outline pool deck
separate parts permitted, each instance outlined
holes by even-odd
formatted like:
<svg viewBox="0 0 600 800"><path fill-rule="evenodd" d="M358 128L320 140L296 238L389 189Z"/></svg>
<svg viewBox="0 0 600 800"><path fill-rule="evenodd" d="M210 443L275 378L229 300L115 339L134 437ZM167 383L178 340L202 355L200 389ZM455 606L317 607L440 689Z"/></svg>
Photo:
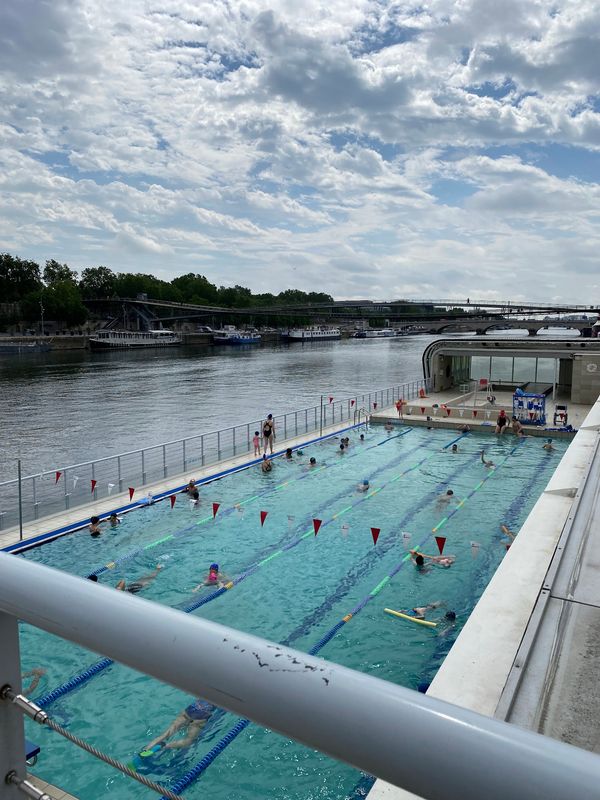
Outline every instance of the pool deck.
<svg viewBox="0 0 600 800"><path fill-rule="evenodd" d="M582 420L572 442L476 606L428 690L427 694L475 711L510 722L600 754L600 697L597 691L597 677L600 670L600 538L597 534L600 524L600 399ZM369 794L369 800L415 800L415 795L378 780ZM569 413L583 414L583 410L569 404ZM465 770L474 754L465 754Z"/></svg>

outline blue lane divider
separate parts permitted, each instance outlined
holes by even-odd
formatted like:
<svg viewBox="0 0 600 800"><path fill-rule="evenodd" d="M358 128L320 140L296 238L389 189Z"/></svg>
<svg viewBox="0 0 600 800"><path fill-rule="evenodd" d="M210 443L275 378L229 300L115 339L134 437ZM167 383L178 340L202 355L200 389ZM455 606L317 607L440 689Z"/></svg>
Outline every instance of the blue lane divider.
<svg viewBox="0 0 600 800"><path fill-rule="evenodd" d="M180 609L185 613L190 613L216 599L257 571L260 567L268 561L300 544L312 531L312 528L289 543L283 548L276 549L277 544L270 555L258 562L253 564L239 576L227 585L189 603ZM37 704L43 708L77 688L113 664L113 660L104 658L85 670L36 700ZM403 458L424 446L421 444L401 456ZM358 502L364 502L368 497L361 498ZM387 465L381 469L388 469L391 465ZM323 526L332 521L324 522ZM411 468L400 474L408 472Z"/></svg>

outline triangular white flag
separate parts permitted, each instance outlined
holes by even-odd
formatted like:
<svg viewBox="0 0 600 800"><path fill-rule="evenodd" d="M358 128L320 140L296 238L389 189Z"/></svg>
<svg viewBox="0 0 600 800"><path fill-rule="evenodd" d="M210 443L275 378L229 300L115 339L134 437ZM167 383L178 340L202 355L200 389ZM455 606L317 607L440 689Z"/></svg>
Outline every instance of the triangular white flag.
<svg viewBox="0 0 600 800"><path fill-rule="evenodd" d="M73 476L73 487L74 489L77 485L77 481L78 483L79 477L77 476Z"/></svg>
<svg viewBox="0 0 600 800"><path fill-rule="evenodd" d="M464 413L464 411L465 410L461 409L459 411L459 416L462 417L463 417Z"/></svg>
<svg viewBox="0 0 600 800"><path fill-rule="evenodd" d="M490 419L491 413L490 411L486 411L485 414L486 412L486 418L489 419Z"/></svg>
<svg viewBox="0 0 600 800"><path fill-rule="evenodd" d="M439 409L437 408L433 408L433 414L434 416L437 415Z"/></svg>
<svg viewBox="0 0 600 800"><path fill-rule="evenodd" d="M115 486L115 484L113 483L108 483L108 494L110 495L112 491L112 490Z"/></svg>

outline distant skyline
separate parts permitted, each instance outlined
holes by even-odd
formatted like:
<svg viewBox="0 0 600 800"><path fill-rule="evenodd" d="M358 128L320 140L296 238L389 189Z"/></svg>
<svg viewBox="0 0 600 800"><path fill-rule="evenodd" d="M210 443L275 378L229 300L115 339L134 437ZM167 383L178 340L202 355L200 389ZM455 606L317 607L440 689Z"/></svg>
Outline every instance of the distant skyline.
<svg viewBox="0 0 600 800"><path fill-rule="evenodd" d="M202 2L127 0L7 0L0 9L0 250L42 262L52 257L78 270L103 264L115 271L151 273L165 280L193 271L220 285L242 284L257 292L297 289L328 292L336 298L465 298L595 303L600 300L600 4L591 0L548 2L541 0L445 0L393 2L370 0Z"/></svg>

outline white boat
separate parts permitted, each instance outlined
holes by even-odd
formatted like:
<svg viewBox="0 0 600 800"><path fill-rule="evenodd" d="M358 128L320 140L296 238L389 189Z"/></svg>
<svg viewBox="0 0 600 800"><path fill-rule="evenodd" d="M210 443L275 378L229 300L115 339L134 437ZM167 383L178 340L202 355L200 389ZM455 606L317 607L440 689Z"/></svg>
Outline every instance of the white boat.
<svg viewBox="0 0 600 800"><path fill-rule="evenodd" d="M395 336L396 332L392 329L367 329L365 332L366 335L365 338L387 338Z"/></svg>
<svg viewBox="0 0 600 800"><path fill-rule="evenodd" d="M313 341L336 340L341 338L341 332L339 328L320 326L313 326L308 328L298 328L290 329L282 336L289 341Z"/></svg>
<svg viewBox="0 0 600 800"><path fill-rule="evenodd" d="M100 330L90 335L89 339L90 349L95 350L140 348L173 346L182 344L180 336L169 330L162 329L158 330L136 331Z"/></svg>
<svg viewBox="0 0 600 800"><path fill-rule="evenodd" d="M236 345L255 344L261 342L261 335L254 331L242 331L238 330L232 326L224 326L223 330L214 331L213 336L213 341L215 344Z"/></svg>

